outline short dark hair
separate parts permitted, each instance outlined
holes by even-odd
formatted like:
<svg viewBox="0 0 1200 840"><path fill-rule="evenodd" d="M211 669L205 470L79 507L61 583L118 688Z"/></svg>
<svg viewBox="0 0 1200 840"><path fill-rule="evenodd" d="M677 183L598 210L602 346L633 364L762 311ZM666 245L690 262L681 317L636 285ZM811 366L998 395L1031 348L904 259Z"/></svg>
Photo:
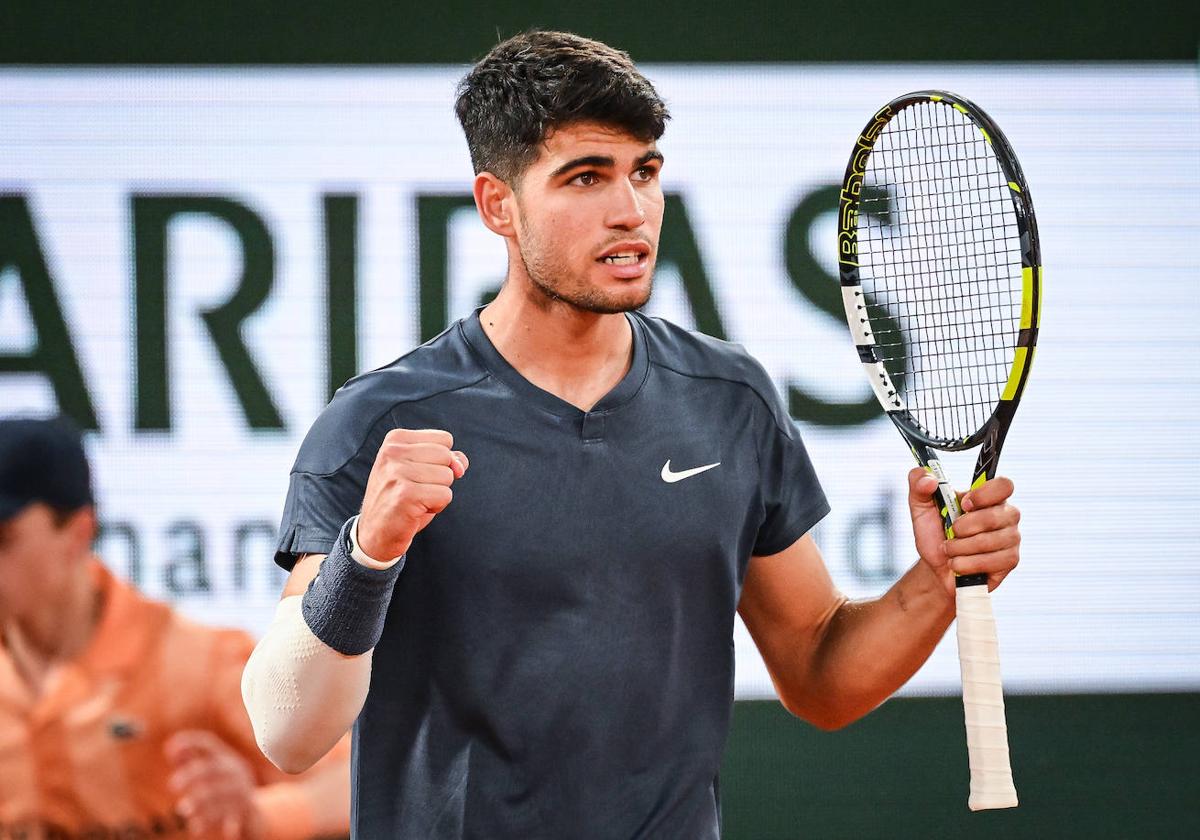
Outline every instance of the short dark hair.
<svg viewBox="0 0 1200 840"><path fill-rule="evenodd" d="M537 147L551 130L576 122L593 121L620 128L640 140L657 140L663 133L670 114L652 84L637 70L628 54L595 40L564 32L531 31L513 37L495 46L459 83L455 112L465 133L475 172L488 171L511 184L537 157Z"/></svg>

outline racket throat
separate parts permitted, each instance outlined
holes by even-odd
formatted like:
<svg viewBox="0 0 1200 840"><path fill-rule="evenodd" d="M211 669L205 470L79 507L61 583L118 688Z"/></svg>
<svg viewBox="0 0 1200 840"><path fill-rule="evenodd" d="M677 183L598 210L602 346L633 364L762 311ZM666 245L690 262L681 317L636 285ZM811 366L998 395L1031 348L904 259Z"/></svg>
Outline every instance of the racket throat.
<svg viewBox="0 0 1200 840"><path fill-rule="evenodd" d="M939 460L931 456L927 449L923 452L918 452L918 458L922 461L922 465L938 480L938 487L935 493L935 501L939 506L947 538L954 539L953 525L962 512L958 498ZM956 587L987 585L987 573L976 573L965 575L956 575L955 580Z"/></svg>

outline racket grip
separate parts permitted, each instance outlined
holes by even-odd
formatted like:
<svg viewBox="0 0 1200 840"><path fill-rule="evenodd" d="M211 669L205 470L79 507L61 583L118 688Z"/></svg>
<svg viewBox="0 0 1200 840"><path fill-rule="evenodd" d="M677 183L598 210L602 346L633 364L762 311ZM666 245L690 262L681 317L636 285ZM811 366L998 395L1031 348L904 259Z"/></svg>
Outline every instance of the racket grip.
<svg viewBox="0 0 1200 840"><path fill-rule="evenodd" d="M980 585L963 586L956 588L957 636L961 670L970 777L969 807L972 811L1016 807L1018 802L1011 772L996 630L989 592L985 583Z"/></svg>

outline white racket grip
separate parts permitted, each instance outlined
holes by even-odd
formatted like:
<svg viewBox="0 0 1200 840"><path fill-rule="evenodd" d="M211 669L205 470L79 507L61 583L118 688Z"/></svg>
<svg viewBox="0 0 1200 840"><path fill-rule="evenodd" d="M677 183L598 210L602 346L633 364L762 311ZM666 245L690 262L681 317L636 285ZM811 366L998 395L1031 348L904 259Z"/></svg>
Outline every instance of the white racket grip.
<svg viewBox="0 0 1200 840"><path fill-rule="evenodd" d="M957 635L962 682L970 777L969 807L972 811L1016 807L1018 803L1010 765L996 629L987 583L956 588Z"/></svg>

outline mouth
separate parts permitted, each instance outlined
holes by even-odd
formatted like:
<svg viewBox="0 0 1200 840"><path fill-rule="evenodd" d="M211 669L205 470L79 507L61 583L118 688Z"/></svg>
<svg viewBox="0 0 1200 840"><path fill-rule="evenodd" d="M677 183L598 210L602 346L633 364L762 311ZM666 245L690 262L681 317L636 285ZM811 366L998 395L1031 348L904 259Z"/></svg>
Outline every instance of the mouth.
<svg viewBox="0 0 1200 840"><path fill-rule="evenodd" d="M629 267L640 266L648 260L651 250L649 244L642 241L616 243L608 248L597 258L597 262L612 266Z"/></svg>
<svg viewBox="0 0 1200 840"><path fill-rule="evenodd" d="M634 265L644 261L647 255L645 253L621 252L620 253L612 254L600 258L600 262L612 265Z"/></svg>

